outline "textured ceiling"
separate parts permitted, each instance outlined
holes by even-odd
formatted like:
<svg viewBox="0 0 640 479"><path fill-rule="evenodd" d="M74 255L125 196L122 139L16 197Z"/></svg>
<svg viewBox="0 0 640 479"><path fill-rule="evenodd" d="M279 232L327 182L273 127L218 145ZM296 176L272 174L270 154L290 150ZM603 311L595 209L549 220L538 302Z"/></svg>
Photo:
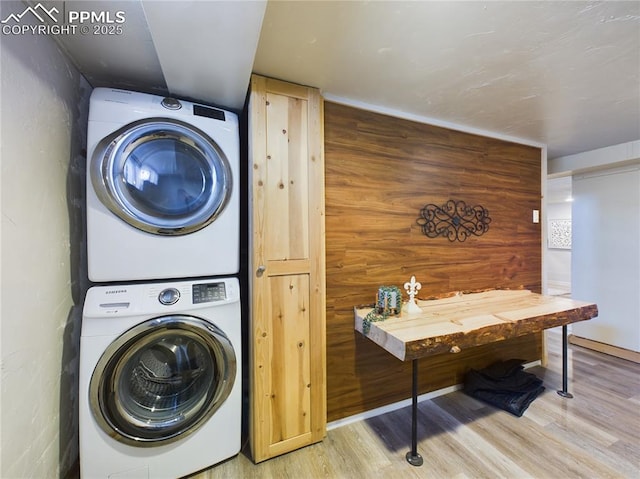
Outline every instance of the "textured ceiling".
<svg viewBox="0 0 640 479"><path fill-rule="evenodd" d="M325 94L547 144L549 158L566 155L634 140L640 138L640 2L617 1L605 2L421 2L268 2L254 64L254 72L320 87Z"/></svg>
<svg viewBox="0 0 640 479"><path fill-rule="evenodd" d="M435 123L453 124L548 145L549 159L640 139L640 1L585 2L581 1L267 1L160 1L156 0L104 1L37 1L63 10L124 11L127 19L120 36L67 35L56 38L93 86L111 86L176 95L239 110L243 107L251 71L285 80L319 87L327 98L365 105Z"/></svg>

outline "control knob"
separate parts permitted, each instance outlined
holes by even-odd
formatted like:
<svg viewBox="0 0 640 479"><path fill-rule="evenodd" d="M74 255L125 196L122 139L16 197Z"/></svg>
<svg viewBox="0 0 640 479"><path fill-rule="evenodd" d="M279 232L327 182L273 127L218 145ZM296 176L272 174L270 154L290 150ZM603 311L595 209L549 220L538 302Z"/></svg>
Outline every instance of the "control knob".
<svg viewBox="0 0 640 479"><path fill-rule="evenodd" d="M179 300L180 296L180 292L175 288L167 288L160 292L158 299L161 304L166 305L173 305Z"/></svg>
<svg viewBox="0 0 640 479"><path fill-rule="evenodd" d="M178 110L182 108L182 105L180 101L174 98L169 97L165 97L161 102L161 105L167 109L172 110Z"/></svg>

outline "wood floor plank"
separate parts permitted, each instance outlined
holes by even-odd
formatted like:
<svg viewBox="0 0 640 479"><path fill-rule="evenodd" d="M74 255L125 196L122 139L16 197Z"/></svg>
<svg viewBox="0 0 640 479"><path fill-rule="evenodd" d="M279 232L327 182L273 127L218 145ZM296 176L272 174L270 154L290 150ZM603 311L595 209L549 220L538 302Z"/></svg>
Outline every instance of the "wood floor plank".
<svg viewBox="0 0 640 479"><path fill-rule="evenodd" d="M472 454L470 464L474 464L474 477L515 477L522 478L533 477L523 469L510 457L499 452L492 444L493 438L483 436L472 428L467 426L468 422L466 417L460 420L458 415L449 414L445 409L438 407L437 401L429 401L421 404L420 412L425 421L434 421L438 423L451 435L458 445L457 450L466 449ZM429 448L429 441L422 440L419 444L423 447ZM463 395L457 391L456 395Z"/></svg>
<svg viewBox="0 0 640 479"><path fill-rule="evenodd" d="M579 434L569 443L565 438L553 433L549 426L541 427L525 416L518 418L502 411L496 411L491 414L468 423L468 428L476 431L505 456L518 461L521 467L534 477L551 477L555 472L564 471L563 477L581 477L577 469L577 464L587 464L591 458L580 448ZM589 466L595 477L611 477L611 471L604 465L595 463ZM519 475L507 475L501 474L496 477L522 477ZM545 397L540 397L536 401L542 401Z"/></svg>
<svg viewBox="0 0 640 479"><path fill-rule="evenodd" d="M640 475L640 366L635 363L573 345L569 346L569 389L575 397L567 400L555 394L562 384L560 334L548 331L548 363L546 368L538 366L527 369L543 379L546 391L533 402L522 417L518 418L489 406L458 391L419 403L418 450L424 457L424 466L414 467L405 462L405 454L410 448L411 411L408 407L330 430L323 442L255 465L244 453L198 474L192 475L190 479L281 479L360 479L381 478L406 479L429 478L464 479L491 478L518 479L528 477L539 479L566 478L604 478L637 479Z"/></svg>

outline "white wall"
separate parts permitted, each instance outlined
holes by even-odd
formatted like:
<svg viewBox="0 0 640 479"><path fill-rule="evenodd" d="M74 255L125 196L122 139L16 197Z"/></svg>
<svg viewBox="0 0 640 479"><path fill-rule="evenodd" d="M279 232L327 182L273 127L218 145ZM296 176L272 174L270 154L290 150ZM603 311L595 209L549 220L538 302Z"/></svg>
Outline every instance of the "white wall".
<svg viewBox="0 0 640 479"><path fill-rule="evenodd" d="M599 311L597 319L573 324L572 332L578 336L626 349L640 352L640 166L573 176L573 256L572 273L574 278L572 297L597 302Z"/></svg>
<svg viewBox="0 0 640 479"><path fill-rule="evenodd" d="M550 248L548 238L546 244L546 258L545 265L548 289L551 294L571 293L571 265L572 253L571 249L564 249ZM546 217L547 221L556 220L571 220L571 202L562 201L562 202L547 203L547 213ZM547 237L551 228L547 228Z"/></svg>
<svg viewBox="0 0 640 479"><path fill-rule="evenodd" d="M572 324L572 332L576 335L627 349L640 351L640 139L635 141L550 160L547 173L555 177L573 175L572 190L573 197L572 210L573 244L572 249L572 298L597 302L600 315L593 320Z"/></svg>
<svg viewBox="0 0 640 479"><path fill-rule="evenodd" d="M70 256L70 244L78 239L77 225L69 219L77 215L79 203L70 198L78 193L76 173L68 166L79 163L89 86L74 67L66 61L52 39L44 35L2 35L1 66L1 245L2 259L1 282L1 453L0 478L40 478L65 477L77 457L77 389L75 385L79 323L73 301L82 301L74 271L80 262ZM1 1L0 17L23 10L24 3Z"/></svg>
<svg viewBox="0 0 640 479"><path fill-rule="evenodd" d="M580 173L608 168L615 168L636 162L640 157L640 138L638 140L567 156L555 158L549 161L547 174L551 176L565 176L572 173Z"/></svg>

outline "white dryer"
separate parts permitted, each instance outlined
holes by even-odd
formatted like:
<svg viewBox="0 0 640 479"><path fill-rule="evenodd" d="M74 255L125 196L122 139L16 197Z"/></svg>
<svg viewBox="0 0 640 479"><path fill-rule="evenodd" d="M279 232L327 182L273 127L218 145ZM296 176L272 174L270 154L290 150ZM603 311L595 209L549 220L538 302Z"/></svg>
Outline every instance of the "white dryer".
<svg viewBox="0 0 640 479"><path fill-rule="evenodd" d="M87 245L89 279L94 282L148 280L233 275L239 271L239 131L237 115L231 112L186 101L117 89L95 88L91 94L88 127L87 164Z"/></svg>
<svg viewBox="0 0 640 479"><path fill-rule="evenodd" d="M91 288L86 295L81 329L79 421L81 477L88 479L101 478L177 478L201 470L237 454L241 446L241 319L239 282L235 277L209 280L101 286Z"/></svg>

